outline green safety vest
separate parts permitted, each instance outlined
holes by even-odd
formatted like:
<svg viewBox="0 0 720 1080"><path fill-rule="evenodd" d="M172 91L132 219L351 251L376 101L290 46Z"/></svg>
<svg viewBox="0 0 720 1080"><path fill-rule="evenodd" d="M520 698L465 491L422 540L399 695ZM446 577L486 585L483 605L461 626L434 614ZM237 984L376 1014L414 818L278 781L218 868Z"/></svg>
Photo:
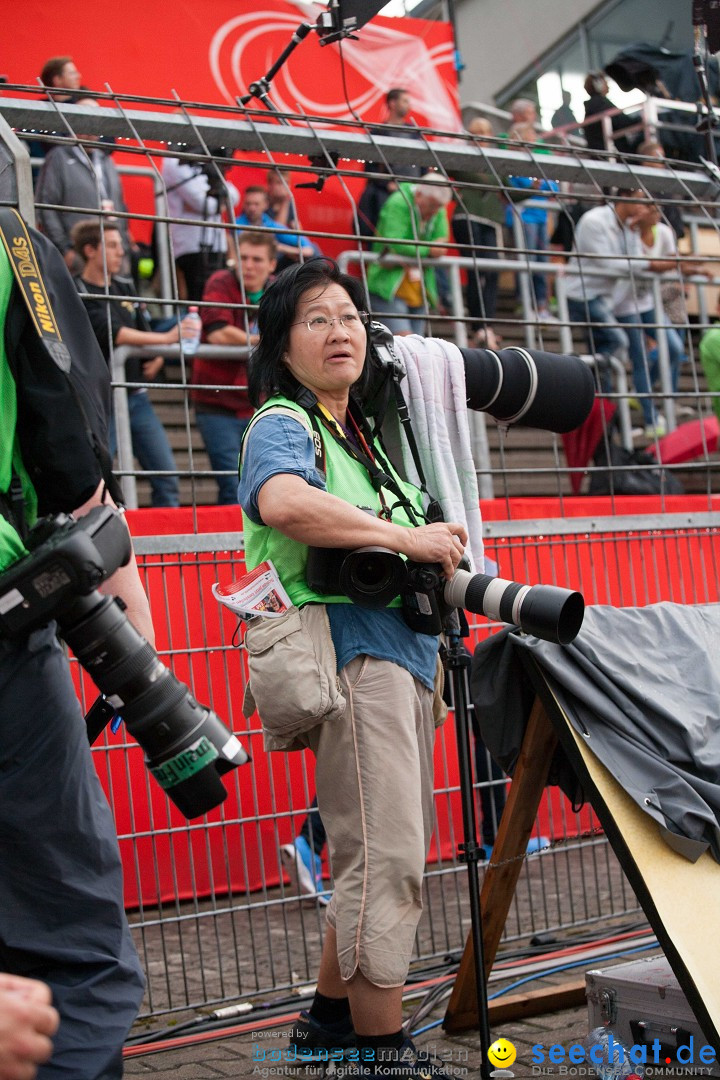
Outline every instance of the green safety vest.
<svg viewBox="0 0 720 1080"><path fill-rule="evenodd" d="M36 515L37 503L35 492L21 459L17 434L17 399L16 386L7 355L4 330L14 279L8 256L0 244L0 491L7 493L11 484L13 469L21 480L29 525L33 523ZM4 570L24 554L26 550L16 529L0 513L0 570Z"/></svg>
<svg viewBox="0 0 720 1080"><path fill-rule="evenodd" d="M312 603L350 603L346 595L331 596L317 594L308 587L305 578L308 546L291 539L275 529L252 521L244 514L245 561L249 571L265 560L272 561L291 600L297 606ZM374 490L367 469L348 454L324 426L319 425L325 453L327 491L347 502L362 507L369 507L377 512L383 508L378 493ZM278 395L270 399L258 412L256 417L277 406L296 412L308 431L312 430L309 414L294 401ZM404 480L391 468L392 474L410 503L422 518L422 494L418 488ZM392 511L392 523L413 527L413 523L404 507L395 507ZM391 508L396 499L391 491L385 490L385 501ZM399 606L401 602L397 597L389 606Z"/></svg>

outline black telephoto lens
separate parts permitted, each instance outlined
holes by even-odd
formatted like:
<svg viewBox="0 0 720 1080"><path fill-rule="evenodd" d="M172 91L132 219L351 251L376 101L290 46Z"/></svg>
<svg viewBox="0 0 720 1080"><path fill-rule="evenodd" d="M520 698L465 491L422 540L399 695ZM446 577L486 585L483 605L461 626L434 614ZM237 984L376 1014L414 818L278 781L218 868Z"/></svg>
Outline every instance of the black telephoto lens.
<svg viewBox="0 0 720 1080"><path fill-rule="evenodd" d="M125 723L129 733L143 749L147 766L163 789L186 818L194 818L209 812L223 801L227 794L219 775L247 761L248 757L239 741L210 710L196 701L187 689L161 661L154 649L132 625L117 602L107 596L95 592L79 598L58 618L61 633L81 664Z"/></svg>

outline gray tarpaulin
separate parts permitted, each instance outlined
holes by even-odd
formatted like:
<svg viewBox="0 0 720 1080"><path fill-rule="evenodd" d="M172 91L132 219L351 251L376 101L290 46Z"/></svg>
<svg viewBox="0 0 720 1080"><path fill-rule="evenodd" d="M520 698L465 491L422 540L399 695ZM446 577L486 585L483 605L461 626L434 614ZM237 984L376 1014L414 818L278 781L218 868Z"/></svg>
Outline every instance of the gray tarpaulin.
<svg viewBox="0 0 720 1080"><path fill-rule="evenodd" d="M535 693L521 663L520 650L527 650L544 672L573 727L636 803L658 822L669 845L694 862L708 847L720 862L720 605L688 606L664 603L640 608L588 607L580 634L570 646L561 646L505 630L477 647L471 666L471 691L483 739L495 760L511 775ZM574 797L556 755L555 772L568 796Z"/></svg>

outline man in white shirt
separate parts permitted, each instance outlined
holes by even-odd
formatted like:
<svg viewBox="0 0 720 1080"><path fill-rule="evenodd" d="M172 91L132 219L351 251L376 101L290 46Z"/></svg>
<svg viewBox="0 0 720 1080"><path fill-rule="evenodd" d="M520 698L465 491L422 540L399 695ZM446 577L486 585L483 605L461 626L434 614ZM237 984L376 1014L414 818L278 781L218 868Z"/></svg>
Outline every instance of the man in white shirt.
<svg viewBox="0 0 720 1080"><path fill-rule="evenodd" d="M655 213L655 205L646 199L643 191L619 191L620 201L592 208L581 217L576 227L574 245L565 276L566 293L570 320L583 326L590 351L595 355L608 354L624 359L628 355L629 340L627 332L619 326L616 311L628 298L644 292L648 284L637 276L647 271L662 272L675 267L676 260L649 259L642 244L640 230L643 223ZM646 395L650 393L647 363L633 363L633 373L636 393ZM648 430L654 426L656 418L651 398L643 396L642 403ZM603 385L602 389L608 390L611 386Z"/></svg>
<svg viewBox="0 0 720 1080"><path fill-rule="evenodd" d="M175 158L167 158L163 160L162 172L167 194L168 217L182 219L182 223L170 223L169 228L172 254L178 269L184 277L187 300L201 300L205 284L212 273L225 267L228 248L226 230L221 227L223 193L231 203L229 221L234 220L234 208L239 200L239 193L236 187L225 179L221 189L220 178L217 174L212 180L200 163L185 162Z"/></svg>

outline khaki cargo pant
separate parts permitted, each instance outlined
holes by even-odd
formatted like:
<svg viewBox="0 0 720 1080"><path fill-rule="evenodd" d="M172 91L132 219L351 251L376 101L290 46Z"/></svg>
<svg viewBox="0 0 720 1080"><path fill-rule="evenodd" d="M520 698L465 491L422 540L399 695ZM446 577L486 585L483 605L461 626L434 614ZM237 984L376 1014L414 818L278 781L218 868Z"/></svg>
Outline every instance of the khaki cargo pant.
<svg viewBox="0 0 720 1080"><path fill-rule="evenodd" d="M363 655L352 660L340 673L341 688L348 701L343 717L319 725L304 736L316 757L316 787L319 808L328 836L335 890L326 915L337 932L339 968L343 979L349 980L358 969L371 983L383 987L398 987L405 982L422 905L422 877L433 826L433 693L399 665Z"/></svg>

